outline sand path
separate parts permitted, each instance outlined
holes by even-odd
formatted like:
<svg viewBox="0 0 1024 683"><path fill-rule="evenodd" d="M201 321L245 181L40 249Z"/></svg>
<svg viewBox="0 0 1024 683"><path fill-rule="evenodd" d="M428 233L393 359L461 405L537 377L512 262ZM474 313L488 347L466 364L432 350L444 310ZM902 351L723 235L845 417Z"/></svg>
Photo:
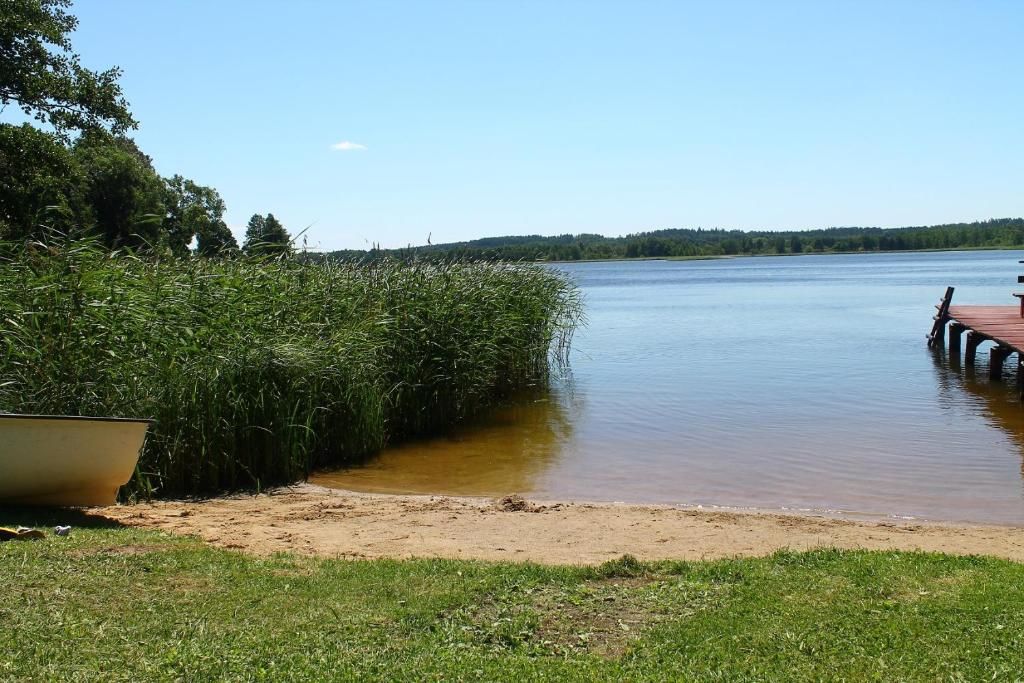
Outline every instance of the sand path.
<svg viewBox="0 0 1024 683"><path fill-rule="evenodd" d="M316 556L374 558L438 557L568 564L598 563L629 553L641 559L695 559L764 555L781 548L802 549L825 547L938 551L955 554L986 554L1024 562L1024 527L974 526L914 522L866 521L756 512L730 512L660 506L577 503L545 503L511 500L366 494L301 485L257 495L234 496L200 501L168 501L94 509L93 513L130 525L198 536L214 545L259 554L287 551Z"/></svg>

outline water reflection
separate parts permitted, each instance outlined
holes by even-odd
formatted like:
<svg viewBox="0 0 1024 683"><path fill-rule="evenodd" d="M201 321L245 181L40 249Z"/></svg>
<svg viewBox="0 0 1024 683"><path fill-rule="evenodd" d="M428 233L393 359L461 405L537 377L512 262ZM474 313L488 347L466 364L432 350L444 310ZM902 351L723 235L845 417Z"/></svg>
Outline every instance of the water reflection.
<svg viewBox="0 0 1024 683"><path fill-rule="evenodd" d="M575 391L571 376L565 376L549 389L522 394L496 409L477 424L460 426L446 436L410 442L392 447L364 466L337 471L316 473L310 480L313 484L372 492L497 496L534 490L572 438L574 426L583 407L582 399Z"/></svg>
<svg viewBox="0 0 1024 683"><path fill-rule="evenodd" d="M959 354L950 352L943 348L932 351L940 402L945 407L972 405L976 413L986 419L989 424L1001 430L1015 445L1021 460L1021 471L1024 475L1024 410L1017 382L1015 355L1005 364L1002 379L994 382L988 378L987 344L979 347L976 366L962 366ZM1024 491L1024 476L1019 483ZM967 452L964 457L970 457L971 453Z"/></svg>

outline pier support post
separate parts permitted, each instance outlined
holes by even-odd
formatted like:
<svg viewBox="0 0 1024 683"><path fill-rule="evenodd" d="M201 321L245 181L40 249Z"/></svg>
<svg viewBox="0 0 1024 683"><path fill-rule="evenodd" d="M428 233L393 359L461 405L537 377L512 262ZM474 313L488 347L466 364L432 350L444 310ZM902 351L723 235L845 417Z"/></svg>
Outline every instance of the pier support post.
<svg viewBox="0 0 1024 683"><path fill-rule="evenodd" d="M929 348L940 347L944 344L945 338L945 330L946 324L949 320L949 310L954 289L951 285L946 290L940 303L935 306L937 313L933 319L933 326L931 332L927 337Z"/></svg>
<svg viewBox="0 0 1024 683"><path fill-rule="evenodd" d="M1017 354L1017 388L1021 400L1024 401L1024 352L1018 351Z"/></svg>
<svg viewBox="0 0 1024 683"><path fill-rule="evenodd" d="M973 367L975 363L975 358L977 347L985 338L972 330L967 331L964 355L964 362L966 366Z"/></svg>
<svg viewBox="0 0 1024 683"><path fill-rule="evenodd" d="M993 381L1001 380L1004 361L1013 351L1008 347L999 345L990 349L989 379Z"/></svg>
<svg viewBox="0 0 1024 683"><path fill-rule="evenodd" d="M949 353L952 355L959 355L961 350L961 335L966 330L966 326L957 322L952 322L949 326Z"/></svg>

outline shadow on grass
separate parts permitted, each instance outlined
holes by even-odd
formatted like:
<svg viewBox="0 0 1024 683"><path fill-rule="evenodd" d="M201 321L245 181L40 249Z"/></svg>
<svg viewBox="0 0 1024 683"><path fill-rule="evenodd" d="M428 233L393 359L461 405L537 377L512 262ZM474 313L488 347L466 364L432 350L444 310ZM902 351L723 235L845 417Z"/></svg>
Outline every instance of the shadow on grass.
<svg viewBox="0 0 1024 683"><path fill-rule="evenodd" d="M17 527L17 526L36 527L71 526L77 528L109 529L125 527L122 523L104 516L101 511L93 512L87 510L71 508L16 506L8 506L0 505L0 526Z"/></svg>

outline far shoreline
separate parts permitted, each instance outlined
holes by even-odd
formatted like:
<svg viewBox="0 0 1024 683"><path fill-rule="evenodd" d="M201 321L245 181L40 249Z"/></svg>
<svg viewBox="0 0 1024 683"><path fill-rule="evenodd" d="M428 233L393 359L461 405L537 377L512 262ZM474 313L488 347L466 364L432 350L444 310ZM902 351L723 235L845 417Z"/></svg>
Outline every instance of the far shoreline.
<svg viewBox="0 0 1024 683"><path fill-rule="evenodd" d="M849 255L896 254L929 253L944 253L990 251L1024 251L1024 245L1005 247L966 247L901 250L845 251L815 251L798 253L731 254L683 256L629 257L601 259L555 260L540 260L524 261L525 263L546 264L562 264L616 262L724 260L742 258L762 258Z"/></svg>

